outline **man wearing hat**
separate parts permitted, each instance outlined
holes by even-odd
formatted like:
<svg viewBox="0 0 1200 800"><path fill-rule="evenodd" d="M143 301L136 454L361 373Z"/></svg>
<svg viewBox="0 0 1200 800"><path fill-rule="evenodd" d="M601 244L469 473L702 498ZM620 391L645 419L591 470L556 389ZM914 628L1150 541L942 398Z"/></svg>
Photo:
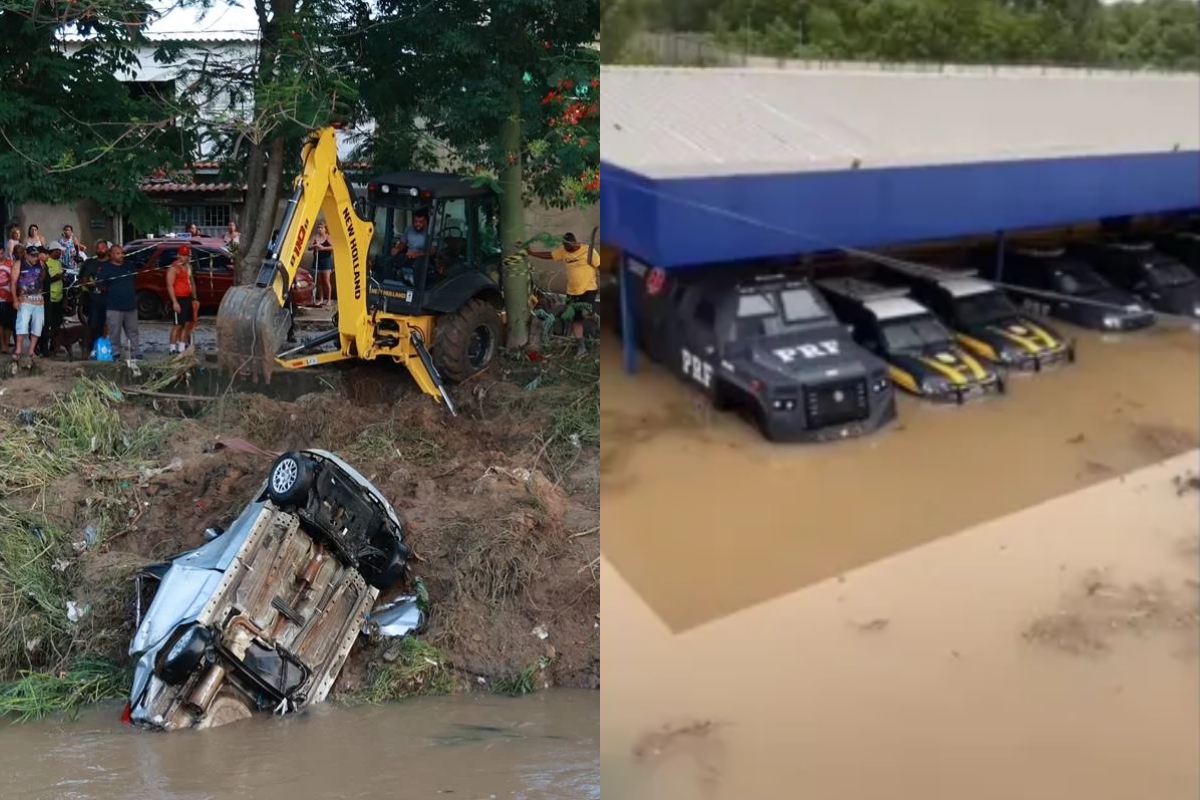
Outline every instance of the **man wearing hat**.
<svg viewBox="0 0 1200 800"><path fill-rule="evenodd" d="M576 356L586 355L584 336L583 316L599 307L598 274L600 263L599 255L594 249L579 242L573 232L566 232L562 239L562 245L549 252L528 250L529 256L542 259L560 261L566 270L568 299L572 305L584 305L588 310L583 314L577 314L572 322L572 333L577 342Z"/></svg>
<svg viewBox="0 0 1200 800"><path fill-rule="evenodd" d="M64 268L61 260L63 249L62 242L49 242L43 250L42 258L46 273L47 288L45 295L46 302L45 311L45 326L40 342L39 352L45 356L52 352L55 335L63 324L64 276Z"/></svg>
<svg viewBox="0 0 1200 800"><path fill-rule="evenodd" d="M16 263L13 276L13 300L16 311L15 330L16 346L15 359L21 361L23 356L23 366L31 368L33 355L44 326L45 267L42 261L41 246L34 245L26 248L23 257Z"/></svg>

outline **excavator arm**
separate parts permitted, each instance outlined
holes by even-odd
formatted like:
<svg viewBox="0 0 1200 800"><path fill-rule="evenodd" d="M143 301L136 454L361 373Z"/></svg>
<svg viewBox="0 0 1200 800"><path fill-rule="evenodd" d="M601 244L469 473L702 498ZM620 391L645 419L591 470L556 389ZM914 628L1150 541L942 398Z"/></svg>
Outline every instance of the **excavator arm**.
<svg viewBox="0 0 1200 800"><path fill-rule="evenodd" d="M260 373L268 378L273 367L296 368L367 356L376 339L368 304L368 251L374 232L373 224L358 217L348 181L338 165L336 129L329 127L312 132L302 150L302 170L295 180L280 230L253 286L235 286L222 299L217 322L219 357L223 366L240 372L249 366L256 375ZM287 309L288 299L319 216L323 217L330 233L337 298L337 328L312 342L280 353L291 323ZM392 356L405 364L422 391L445 403L453 412L453 405L425 347L432 333L428 319L411 318L408 342L413 358ZM303 351L337 340L338 351L299 356Z"/></svg>

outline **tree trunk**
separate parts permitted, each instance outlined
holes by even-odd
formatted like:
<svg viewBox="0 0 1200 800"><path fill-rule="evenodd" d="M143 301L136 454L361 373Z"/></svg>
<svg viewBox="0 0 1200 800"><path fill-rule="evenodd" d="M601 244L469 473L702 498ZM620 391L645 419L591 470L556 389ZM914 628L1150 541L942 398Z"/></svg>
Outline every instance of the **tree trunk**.
<svg viewBox="0 0 1200 800"><path fill-rule="evenodd" d="M257 220L263 196L265 156L263 142L252 142L247 162L246 181L247 188L241 223L241 245L237 260L237 282L243 284L252 283L256 277L257 261L252 268L247 263L252 241L257 229Z"/></svg>
<svg viewBox="0 0 1200 800"><path fill-rule="evenodd" d="M253 222L253 237L247 242L243 263L243 267L252 280L257 276L259 267L266 254L273 230L279 203L279 197L285 160L285 139L281 136L276 136L270 142L270 150L265 167L265 180Z"/></svg>
<svg viewBox="0 0 1200 800"><path fill-rule="evenodd" d="M502 241L502 252L506 258L517 252L517 243L525 240L525 211L521 154L522 130L520 115L520 75L518 74L510 96L510 115L501 127L500 133L502 149L509 160L508 166L499 172L500 204L499 234ZM514 264L506 262L503 287L507 320L507 346L512 349L524 348L528 341L530 313L529 301L530 289L530 269L527 257Z"/></svg>

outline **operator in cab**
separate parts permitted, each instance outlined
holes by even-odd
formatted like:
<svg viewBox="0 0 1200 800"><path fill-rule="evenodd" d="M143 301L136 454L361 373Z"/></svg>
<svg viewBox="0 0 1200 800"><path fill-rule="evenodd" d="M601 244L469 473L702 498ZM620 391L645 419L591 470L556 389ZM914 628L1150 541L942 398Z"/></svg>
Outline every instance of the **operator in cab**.
<svg viewBox="0 0 1200 800"><path fill-rule="evenodd" d="M429 211L425 209L418 209L413 212L412 221L402 236L393 241L388 257L387 266L394 278L412 286L416 286L415 262L428 251L431 255L436 253L436 246L433 241L429 227ZM431 276L426 276L428 281Z"/></svg>
<svg viewBox="0 0 1200 800"><path fill-rule="evenodd" d="M591 247L585 247L571 231L563 235L561 246L549 251L528 250L528 255L535 258L558 261L564 265L567 279L567 292L569 303L585 305L588 311L576 315L572 322L572 333L577 342L577 357L586 355L583 318L599 307L598 272L600 265L600 254Z"/></svg>
<svg viewBox="0 0 1200 800"><path fill-rule="evenodd" d="M426 251L434 252L435 248L431 239L429 227L429 211L425 209L416 209L413 214L412 221L402 237L398 242L399 246L398 253L402 253L410 260L422 257Z"/></svg>

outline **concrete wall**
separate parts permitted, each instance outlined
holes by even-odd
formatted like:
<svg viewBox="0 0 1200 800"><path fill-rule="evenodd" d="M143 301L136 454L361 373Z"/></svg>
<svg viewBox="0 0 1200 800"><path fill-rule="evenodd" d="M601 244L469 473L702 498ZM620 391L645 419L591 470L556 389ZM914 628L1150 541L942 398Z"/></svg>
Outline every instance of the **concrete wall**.
<svg viewBox="0 0 1200 800"><path fill-rule="evenodd" d="M36 203L28 203L16 208L16 222L20 225L23 238L30 223L38 225L42 236L49 240L58 240L64 225L71 224L78 239L90 247L99 239L113 240L117 237L113 217L102 212L96 202L90 199L82 199L71 205L52 205ZM103 226L98 228L92 226L93 221Z"/></svg>

